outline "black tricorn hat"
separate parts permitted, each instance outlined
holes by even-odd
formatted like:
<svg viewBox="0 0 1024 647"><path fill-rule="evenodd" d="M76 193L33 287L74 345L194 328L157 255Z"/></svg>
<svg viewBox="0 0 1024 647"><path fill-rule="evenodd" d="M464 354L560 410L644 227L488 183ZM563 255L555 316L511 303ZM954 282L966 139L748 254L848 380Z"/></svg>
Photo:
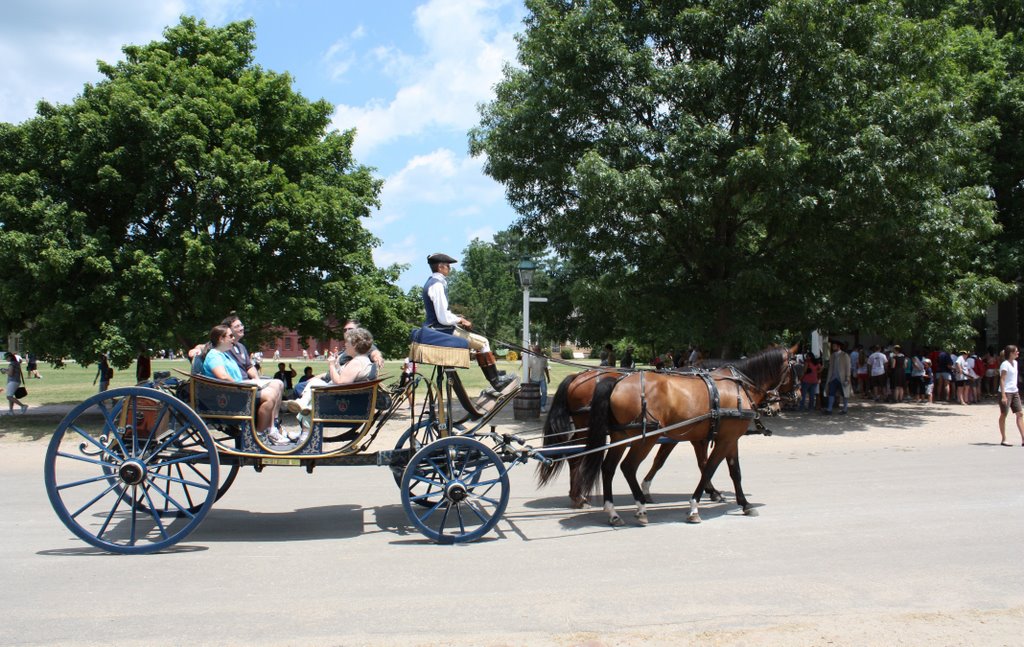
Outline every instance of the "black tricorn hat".
<svg viewBox="0 0 1024 647"><path fill-rule="evenodd" d="M435 253L428 256L427 259L428 264L443 263L457 263L457 260L446 254L442 253Z"/></svg>

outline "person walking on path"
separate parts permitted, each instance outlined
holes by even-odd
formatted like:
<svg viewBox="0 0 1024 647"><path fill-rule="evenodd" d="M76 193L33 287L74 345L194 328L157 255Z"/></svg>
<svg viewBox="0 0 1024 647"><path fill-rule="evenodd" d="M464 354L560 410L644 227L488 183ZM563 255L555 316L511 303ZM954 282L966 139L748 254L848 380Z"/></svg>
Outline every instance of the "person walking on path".
<svg viewBox="0 0 1024 647"><path fill-rule="evenodd" d="M1024 409L1022 405L1018 387L1018 366L1017 361L1019 354L1019 348L1014 345L1007 345L1004 354L1005 359L1000 366L1000 413L998 424L1001 437L1001 446L1011 446L1006 441L1005 421L1008 414L1011 409L1015 416L1017 428L1024 446Z"/></svg>
<svg viewBox="0 0 1024 647"><path fill-rule="evenodd" d="M9 411L8 415L13 415L15 403L19 406L23 415L27 411L28 406L20 401L17 392L24 382L24 378L21 367L21 363L13 352L7 352L5 358L9 363L5 371L7 374L7 382L6 386L7 398L9 405Z"/></svg>
<svg viewBox="0 0 1024 647"><path fill-rule="evenodd" d="M29 378L42 379L42 377L38 370L38 362L34 353L30 352L27 355L27 363L26 368Z"/></svg>

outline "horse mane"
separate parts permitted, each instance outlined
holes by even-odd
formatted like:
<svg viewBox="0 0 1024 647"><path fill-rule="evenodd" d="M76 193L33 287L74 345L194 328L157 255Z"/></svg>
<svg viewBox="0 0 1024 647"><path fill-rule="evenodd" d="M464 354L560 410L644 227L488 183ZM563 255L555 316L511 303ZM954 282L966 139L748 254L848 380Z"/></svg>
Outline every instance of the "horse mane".
<svg viewBox="0 0 1024 647"><path fill-rule="evenodd" d="M770 384L778 380L782 375L781 369L784 365L787 349L779 347L766 349L744 360L739 360L731 365L755 384Z"/></svg>

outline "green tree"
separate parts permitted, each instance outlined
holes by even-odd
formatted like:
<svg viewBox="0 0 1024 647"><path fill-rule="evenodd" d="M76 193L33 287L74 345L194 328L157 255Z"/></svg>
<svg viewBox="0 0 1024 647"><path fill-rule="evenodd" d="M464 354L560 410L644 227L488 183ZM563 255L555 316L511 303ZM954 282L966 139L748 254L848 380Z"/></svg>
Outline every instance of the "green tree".
<svg viewBox="0 0 1024 647"><path fill-rule="evenodd" d="M1000 243L990 258L999 277L1020 286L1024 281L1024 159L1020 152L1024 149L1024 5L1018 0L956 0L942 3L943 14L955 27L955 45L956 61L963 67L973 106L978 117L988 119L997 125L1000 134L985 148L990 160L989 183L997 210L997 220L1003 229ZM1019 340L1024 333L1024 305L1014 300L1008 304L1015 313L1017 328L1014 340ZM922 15L929 15L937 12L926 4L915 9Z"/></svg>
<svg viewBox="0 0 1024 647"><path fill-rule="evenodd" d="M250 328L250 346L280 325L314 337L335 334L342 318L357 314L389 342L404 338L403 295L394 285L399 268L376 269L370 253L379 242L360 223L376 203L382 182L350 154L355 131L327 131L333 109L329 101L309 101L291 88L292 77L253 64L254 26L250 20L216 28L186 17L164 32L164 40L124 48L125 60L114 65L98 63L105 80L89 86L70 105L39 104L37 116L19 125L0 124L0 244L6 259L0 266L0 333L23 330L26 344L42 356L94 361L99 350L109 350L114 362L124 367L139 347L186 346L201 339L229 310L237 310Z"/></svg>
<svg viewBox="0 0 1024 647"><path fill-rule="evenodd" d="M943 341L971 336L970 320L1008 289L979 259L998 230L985 181L985 147L997 134L991 122L976 120L953 48L952 27L943 19L908 16L899 2L843 0L683 0L668 2L526 0L530 12L519 45L519 66L509 68L469 139L473 154L487 154L486 172L504 184L525 235L548 245L572 267L574 306L613 332L650 331L656 343L696 343L725 352L760 345L784 329L857 329Z"/></svg>

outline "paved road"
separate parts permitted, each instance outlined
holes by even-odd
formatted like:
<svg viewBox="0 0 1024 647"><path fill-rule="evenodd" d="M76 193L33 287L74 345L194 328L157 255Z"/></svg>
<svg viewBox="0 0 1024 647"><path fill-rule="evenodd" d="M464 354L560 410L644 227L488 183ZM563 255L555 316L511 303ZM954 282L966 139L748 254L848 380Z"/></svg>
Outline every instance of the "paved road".
<svg viewBox="0 0 1024 647"><path fill-rule="evenodd" d="M993 406L959 408L858 407L850 416L787 418L772 425L776 436L746 438L741 447L746 490L761 516L743 517L730 504L705 507L702 526L681 524L696 476L690 455L674 457L655 488L659 498L648 527L628 526L609 529L600 511L566 511L564 480L542 491L533 486L531 466L512 472L512 501L496 533L472 545L440 546L427 542L407 522L389 470L372 467L320 468L312 476L289 467L245 472L192 536L166 554L132 557L103 555L72 536L53 514L42 486L43 442L2 442L0 529L2 645L177 644L415 645L622 644L806 645L837 644L1017 645L1024 630L1024 448L993 445ZM723 471L715 483L731 492Z"/></svg>

